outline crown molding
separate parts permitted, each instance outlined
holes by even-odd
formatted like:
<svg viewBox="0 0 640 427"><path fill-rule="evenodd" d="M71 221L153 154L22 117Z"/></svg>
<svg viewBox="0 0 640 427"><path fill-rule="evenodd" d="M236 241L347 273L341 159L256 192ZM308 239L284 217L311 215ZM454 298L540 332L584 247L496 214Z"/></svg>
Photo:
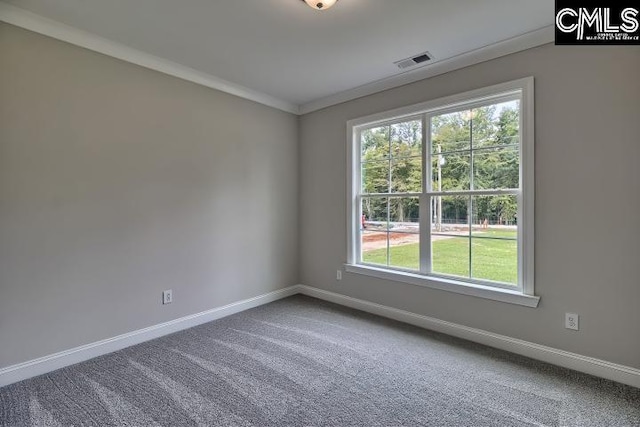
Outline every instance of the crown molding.
<svg viewBox="0 0 640 427"><path fill-rule="evenodd" d="M169 75L297 115L302 115L328 107L435 76L555 41L553 26L544 27L534 31L449 58L432 63L419 68L372 82L307 103L300 106L272 96L242 86L163 58L158 57L93 34L44 17L9 4L0 1L0 20L13 25L112 57Z"/></svg>
<svg viewBox="0 0 640 427"><path fill-rule="evenodd" d="M416 69L382 79L348 90L301 105L299 111L300 116L305 114L379 92L397 87L466 67L553 42L555 35L553 26L547 26L540 29L452 57L435 62Z"/></svg>
<svg viewBox="0 0 640 427"><path fill-rule="evenodd" d="M72 27L0 1L0 20L10 24L106 55L153 70L223 92L291 113L299 114L299 109L297 105L216 77L169 60L158 57L127 46Z"/></svg>

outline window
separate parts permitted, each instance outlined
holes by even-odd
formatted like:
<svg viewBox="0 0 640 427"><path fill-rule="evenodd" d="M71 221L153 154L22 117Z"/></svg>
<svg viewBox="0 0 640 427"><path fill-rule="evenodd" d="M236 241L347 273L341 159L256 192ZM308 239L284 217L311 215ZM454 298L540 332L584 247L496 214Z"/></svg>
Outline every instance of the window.
<svg viewBox="0 0 640 427"><path fill-rule="evenodd" d="M528 78L348 122L350 192L349 197L349 230L347 271L530 306L537 306L538 299L533 293L533 79Z"/></svg>

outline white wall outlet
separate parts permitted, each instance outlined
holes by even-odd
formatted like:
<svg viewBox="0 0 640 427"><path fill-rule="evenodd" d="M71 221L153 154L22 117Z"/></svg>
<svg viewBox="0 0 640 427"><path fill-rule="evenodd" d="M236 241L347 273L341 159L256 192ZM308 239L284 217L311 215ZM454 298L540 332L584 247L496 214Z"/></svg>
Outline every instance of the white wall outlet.
<svg viewBox="0 0 640 427"><path fill-rule="evenodd" d="M336 280L340 281L341 279L342 281L342 270L338 269L336 272Z"/></svg>
<svg viewBox="0 0 640 427"><path fill-rule="evenodd" d="M575 330L579 330L579 315L574 313L565 313L565 328Z"/></svg>
<svg viewBox="0 0 640 427"><path fill-rule="evenodd" d="M163 291L162 297L162 301L164 305L172 303L173 300L172 289Z"/></svg>

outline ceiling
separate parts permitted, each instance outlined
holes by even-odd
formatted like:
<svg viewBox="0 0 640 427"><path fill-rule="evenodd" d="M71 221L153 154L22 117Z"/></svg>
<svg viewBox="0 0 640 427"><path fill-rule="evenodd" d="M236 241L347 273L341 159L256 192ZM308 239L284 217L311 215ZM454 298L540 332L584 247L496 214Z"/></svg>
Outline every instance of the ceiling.
<svg viewBox="0 0 640 427"><path fill-rule="evenodd" d="M299 0L4 0L8 4L182 66L297 107L304 107L375 82L397 80L402 73L393 62L428 50L435 60L419 68L427 70L449 60L508 39L548 28L553 24L554 0L341 0L329 10L317 12Z"/></svg>

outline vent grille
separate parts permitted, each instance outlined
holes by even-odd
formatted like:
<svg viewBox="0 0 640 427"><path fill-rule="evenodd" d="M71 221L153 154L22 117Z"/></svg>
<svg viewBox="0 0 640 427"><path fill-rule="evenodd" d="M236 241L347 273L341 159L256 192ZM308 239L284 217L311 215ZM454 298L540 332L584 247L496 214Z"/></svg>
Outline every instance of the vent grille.
<svg viewBox="0 0 640 427"><path fill-rule="evenodd" d="M399 68L404 70L405 69L417 66L417 65L424 64L432 60L433 59L432 55L428 52L424 52L419 54L418 54L411 57L394 62L395 65Z"/></svg>

